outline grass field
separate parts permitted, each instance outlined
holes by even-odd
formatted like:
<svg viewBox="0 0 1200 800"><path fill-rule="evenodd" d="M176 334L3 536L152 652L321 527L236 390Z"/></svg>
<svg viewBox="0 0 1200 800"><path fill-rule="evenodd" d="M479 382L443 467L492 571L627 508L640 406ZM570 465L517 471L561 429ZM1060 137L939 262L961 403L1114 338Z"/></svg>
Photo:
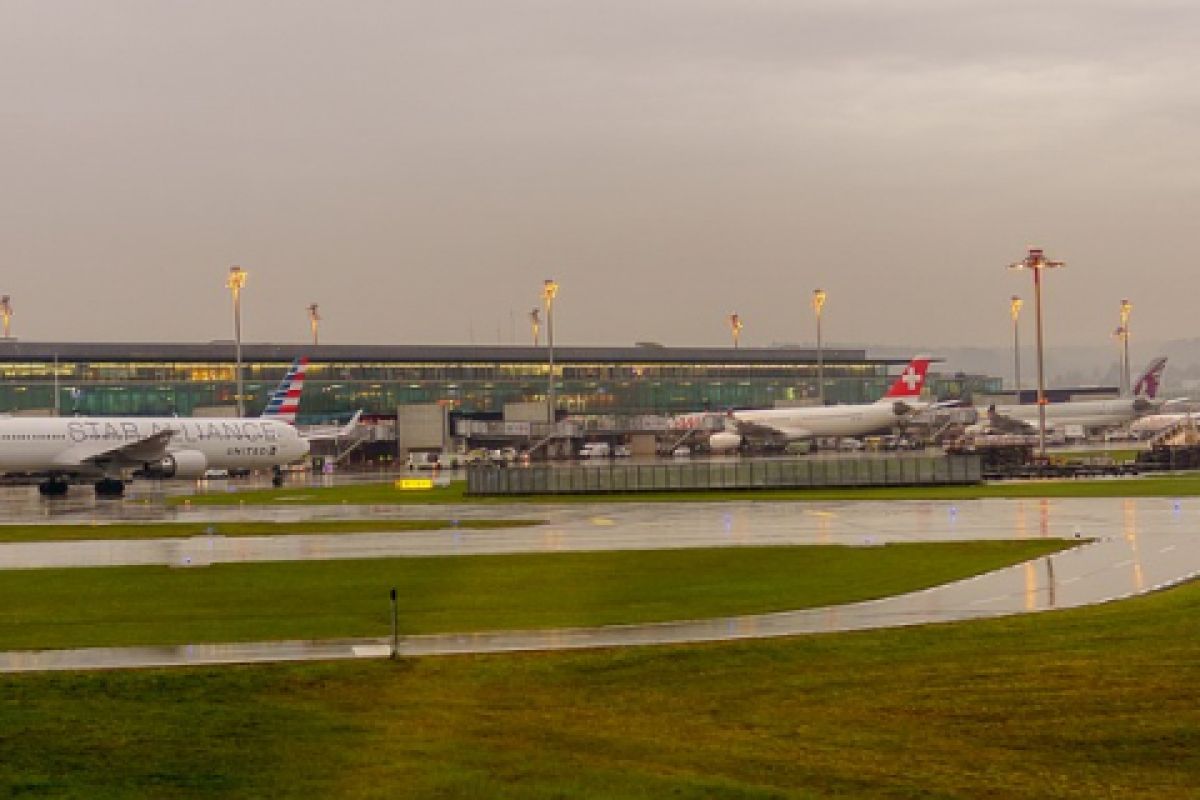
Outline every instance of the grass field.
<svg viewBox="0 0 1200 800"><path fill-rule="evenodd" d="M830 489L749 490L677 492L656 492L471 498L467 496L465 482L460 481L425 492L401 492L388 483L357 484L331 487L264 489L170 498L172 504L218 505L311 504L396 504L513 503L633 502L800 501L883 500L957 500L985 498L1076 497L1175 497L1200 495L1200 474L1089 480L1006 481L974 486L895 487Z"/></svg>
<svg viewBox="0 0 1200 800"><path fill-rule="evenodd" d="M99 797L778 798L783 797L974 798L1196 798L1200 765L1200 586L1194 585L1107 606L972 623L745 643L567 653L194 670L0 676L0 794L21 797Z"/></svg>
<svg viewBox="0 0 1200 800"><path fill-rule="evenodd" d="M923 588L1032 558L1069 546L1061 541L904 544L870 548L823 546L549 554L218 565L201 568L132 567L4 572L0 587L0 650L385 635L390 631L389 588L400 591L400 631L414 633L564 627L699 618L846 603Z"/></svg>
<svg viewBox="0 0 1200 800"><path fill-rule="evenodd" d="M496 529L522 527L540 524L540 520L491 520L485 519L399 520L371 519L367 520L314 520L282 523L278 522L148 523L73 525L0 525L0 542L61 541L107 539L141 539L216 535L229 537L378 532L396 532L451 529Z"/></svg>

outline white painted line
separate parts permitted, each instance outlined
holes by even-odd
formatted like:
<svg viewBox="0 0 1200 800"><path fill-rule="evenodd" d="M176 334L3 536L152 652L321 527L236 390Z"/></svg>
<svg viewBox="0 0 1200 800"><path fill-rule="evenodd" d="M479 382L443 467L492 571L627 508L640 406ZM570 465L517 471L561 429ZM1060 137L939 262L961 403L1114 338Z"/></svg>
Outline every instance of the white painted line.
<svg viewBox="0 0 1200 800"><path fill-rule="evenodd" d="M386 645L361 645L352 647L353 655L357 658L373 658L386 657L391 655L391 648Z"/></svg>

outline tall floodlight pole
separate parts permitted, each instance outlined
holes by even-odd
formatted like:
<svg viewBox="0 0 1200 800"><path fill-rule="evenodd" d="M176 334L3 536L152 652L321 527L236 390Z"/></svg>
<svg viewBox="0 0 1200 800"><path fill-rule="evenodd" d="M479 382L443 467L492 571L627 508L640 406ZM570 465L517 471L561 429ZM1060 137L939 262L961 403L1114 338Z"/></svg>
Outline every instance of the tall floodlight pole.
<svg viewBox="0 0 1200 800"><path fill-rule="evenodd" d="M738 313L734 312L728 316L728 322L731 330L733 346L736 350L739 346L740 333L744 326Z"/></svg>
<svg viewBox="0 0 1200 800"><path fill-rule="evenodd" d="M1127 299L1122 299L1120 307L1120 332L1123 346L1122 357L1122 396L1128 395L1132 393L1129 352L1129 320L1132 308L1131 302Z"/></svg>
<svg viewBox="0 0 1200 800"><path fill-rule="evenodd" d="M535 348L540 345L541 312L539 308L533 308L529 315L533 344Z"/></svg>
<svg viewBox="0 0 1200 800"><path fill-rule="evenodd" d="M825 404L824 367L822 332L822 313L828 294L822 289L813 290L812 305L815 313L816 321L817 356L818 376L818 395L821 406Z"/></svg>
<svg viewBox="0 0 1200 800"><path fill-rule="evenodd" d="M1019 316L1023 303L1022 299L1016 295L1012 295L1010 302L1010 313L1013 325L1014 347L1014 377L1016 392L1016 403L1021 404L1020 350L1019 335Z"/></svg>
<svg viewBox="0 0 1200 800"><path fill-rule="evenodd" d="M543 286L543 299L545 304L548 348L548 412L549 422L553 424L556 420L556 403L553 325L553 304L559 288L558 284L552 279L545 279Z"/></svg>
<svg viewBox="0 0 1200 800"><path fill-rule="evenodd" d="M247 273L239 266L230 266L226 285L230 290L232 294L234 321L236 373L236 405L237 415L240 419L244 416L243 377L242 362L241 330L241 313L240 296L247 279Z"/></svg>
<svg viewBox="0 0 1200 800"><path fill-rule="evenodd" d="M3 338L7 339L10 338L10 323L13 311L11 304L11 295L3 295L0 299L0 315L2 315L3 327Z"/></svg>
<svg viewBox="0 0 1200 800"><path fill-rule="evenodd" d="M316 303L312 303L307 308L310 324L313 342L314 346L319 344L319 323L321 319L319 312L319 305Z"/></svg>
<svg viewBox="0 0 1200 800"><path fill-rule="evenodd" d="M1044 381L1044 359L1043 316L1041 302L1041 277L1043 270L1064 267L1066 262L1046 259L1042 249L1030 248L1026 257L1022 260L1009 265L1010 269L1019 270L1023 269L1032 271L1034 284L1036 331L1036 347L1038 382L1038 392L1037 396L1039 425L1039 451L1042 458L1046 455L1045 439L1046 425L1046 403Z"/></svg>

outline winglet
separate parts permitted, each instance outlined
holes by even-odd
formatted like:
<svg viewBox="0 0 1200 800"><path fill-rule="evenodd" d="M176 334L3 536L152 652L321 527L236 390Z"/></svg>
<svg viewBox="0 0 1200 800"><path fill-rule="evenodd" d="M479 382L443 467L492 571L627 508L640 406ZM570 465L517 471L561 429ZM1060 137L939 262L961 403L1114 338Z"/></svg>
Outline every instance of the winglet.
<svg viewBox="0 0 1200 800"><path fill-rule="evenodd" d="M345 438L350 436L356 428L358 426L363 410L359 408L353 415L346 425L341 428L337 434L338 438Z"/></svg>
<svg viewBox="0 0 1200 800"><path fill-rule="evenodd" d="M924 383L928 367L931 360L929 356L920 355L913 358L897 378L883 398L891 400L919 397Z"/></svg>

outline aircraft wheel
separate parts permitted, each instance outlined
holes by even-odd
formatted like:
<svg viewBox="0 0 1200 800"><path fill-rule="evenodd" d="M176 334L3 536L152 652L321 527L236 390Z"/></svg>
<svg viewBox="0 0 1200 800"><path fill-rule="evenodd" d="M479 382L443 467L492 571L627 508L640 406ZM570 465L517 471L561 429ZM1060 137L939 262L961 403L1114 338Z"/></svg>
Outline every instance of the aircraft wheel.
<svg viewBox="0 0 1200 800"><path fill-rule="evenodd" d="M68 487L68 483L62 480L52 479L41 483L38 485L39 491L42 496L63 496L67 493Z"/></svg>
<svg viewBox="0 0 1200 800"><path fill-rule="evenodd" d="M96 482L95 489L97 496L108 497L118 497L122 496L125 488L124 482L118 479L109 479L105 478Z"/></svg>
<svg viewBox="0 0 1200 800"><path fill-rule="evenodd" d="M273 470L272 484L275 488L279 488L283 486L284 480L283 472L278 468Z"/></svg>

